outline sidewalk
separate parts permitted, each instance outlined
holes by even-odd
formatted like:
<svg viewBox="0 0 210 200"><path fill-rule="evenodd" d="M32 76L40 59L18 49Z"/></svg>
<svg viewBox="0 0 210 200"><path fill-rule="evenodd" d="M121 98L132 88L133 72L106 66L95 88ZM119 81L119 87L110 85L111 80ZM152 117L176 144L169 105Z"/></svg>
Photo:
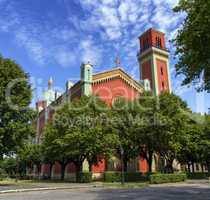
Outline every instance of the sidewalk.
<svg viewBox="0 0 210 200"><path fill-rule="evenodd" d="M71 189L90 188L98 187L102 187L102 184L98 183L97 184L93 183L84 184L74 183L55 183L35 182L25 182L19 181L16 183L5 183L5 184L0 182L0 194L9 193L20 192L37 191L50 190L54 190Z"/></svg>

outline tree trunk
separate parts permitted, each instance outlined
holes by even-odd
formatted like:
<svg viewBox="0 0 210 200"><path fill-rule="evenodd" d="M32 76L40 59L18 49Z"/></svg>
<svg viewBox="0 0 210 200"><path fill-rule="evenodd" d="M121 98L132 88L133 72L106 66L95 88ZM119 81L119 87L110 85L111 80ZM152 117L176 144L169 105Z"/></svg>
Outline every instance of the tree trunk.
<svg viewBox="0 0 210 200"><path fill-rule="evenodd" d="M202 174L204 171L204 166L205 165L201 164Z"/></svg>
<svg viewBox="0 0 210 200"><path fill-rule="evenodd" d="M53 178L52 177L52 172L53 164L55 163L50 163L50 170L49 179Z"/></svg>
<svg viewBox="0 0 210 200"><path fill-rule="evenodd" d="M89 168L89 172L92 172L92 168L93 164L92 162L88 161Z"/></svg>
<svg viewBox="0 0 210 200"><path fill-rule="evenodd" d="M206 163L208 169L208 173L210 173L210 162L208 160Z"/></svg>
<svg viewBox="0 0 210 200"><path fill-rule="evenodd" d="M78 162L76 165L76 182L80 182L80 176L79 175L82 171L82 163L84 162Z"/></svg>
<svg viewBox="0 0 210 200"><path fill-rule="evenodd" d="M188 172L190 173L191 171L190 167L190 163L187 164L188 168Z"/></svg>
<svg viewBox="0 0 210 200"><path fill-rule="evenodd" d="M195 172L194 163L193 161L192 163L192 172L194 173Z"/></svg>
<svg viewBox="0 0 210 200"><path fill-rule="evenodd" d="M38 179L42 178L40 177L41 169L41 164L40 163L35 166L37 166L38 178Z"/></svg>
<svg viewBox="0 0 210 200"><path fill-rule="evenodd" d="M63 181L65 177L65 173L66 163L62 163L61 166L61 180Z"/></svg>
<svg viewBox="0 0 210 200"><path fill-rule="evenodd" d="M173 167L173 160L169 160L171 159L167 160L167 165L168 173L173 173L174 172Z"/></svg>
<svg viewBox="0 0 210 200"><path fill-rule="evenodd" d="M152 167L153 157L153 153L154 152L150 151L148 153L147 163L148 161L149 173L153 172L152 171Z"/></svg>
<svg viewBox="0 0 210 200"><path fill-rule="evenodd" d="M123 168L124 172L127 172L128 159L125 157L123 159L123 166L124 170Z"/></svg>

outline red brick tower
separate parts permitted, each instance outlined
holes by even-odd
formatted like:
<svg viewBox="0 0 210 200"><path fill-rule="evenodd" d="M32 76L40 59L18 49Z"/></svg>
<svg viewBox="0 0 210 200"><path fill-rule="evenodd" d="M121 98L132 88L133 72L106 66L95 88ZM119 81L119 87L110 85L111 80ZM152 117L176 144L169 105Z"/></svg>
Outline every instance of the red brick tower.
<svg viewBox="0 0 210 200"><path fill-rule="evenodd" d="M139 37L140 41L140 51L138 55L139 65L140 63L141 80L149 79L151 87L154 95L159 95L162 91L166 91L171 92L171 83L170 79L169 62L169 52L166 48L165 41L165 34L159 31L155 30L151 28Z"/></svg>

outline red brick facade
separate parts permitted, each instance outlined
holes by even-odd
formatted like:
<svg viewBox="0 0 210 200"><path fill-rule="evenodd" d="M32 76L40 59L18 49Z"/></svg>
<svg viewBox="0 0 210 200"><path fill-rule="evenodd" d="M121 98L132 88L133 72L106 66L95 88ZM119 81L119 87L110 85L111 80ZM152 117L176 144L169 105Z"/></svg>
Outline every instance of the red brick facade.
<svg viewBox="0 0 210 200"><path fill-rule="evenodd" d="M149 29L148 31L143 34L140 38L140 42L141 50L139 56L138 54L141 68L141 79L143 80L148 79L151 85L151 90L156 92L157 96L161 91L170 91L169 73L167 52L165 44L165 38L164 33L162 33L153 29ZM98 96L110 106L111 106L114 100L120 97L122 97L132 101L133 100L140 97L144 90L144 86L141 81L136 81L126 73L120 68L116 68L111 70L92 75L92 88L91 93ZM40 107L41 109L37 123L37 142L39 142L46 122L51 122L53 119L54 111L46 106L48 105L44 101L40 101L37 104L38 111ZM54 102L58 105L62 103L63 99L67 98L72 99L81 97L83 94L82 88L84 83L82 81L78 81ZM105 159L103 159L96 165L91 166L93 173L101 173L107 170L107 163ZM148 170L147 162L139 156L137 163L137 169L145 174ZM75 168L74 164L70 163L66 167L66 172L70 174L75 172ZM55 163L53 173L56 174L60 174L61 170L59 163ZM43 174L49 175L50 166L45 164L42 168ZM120 170L121 166L117 165L116 170Z"/></svg>

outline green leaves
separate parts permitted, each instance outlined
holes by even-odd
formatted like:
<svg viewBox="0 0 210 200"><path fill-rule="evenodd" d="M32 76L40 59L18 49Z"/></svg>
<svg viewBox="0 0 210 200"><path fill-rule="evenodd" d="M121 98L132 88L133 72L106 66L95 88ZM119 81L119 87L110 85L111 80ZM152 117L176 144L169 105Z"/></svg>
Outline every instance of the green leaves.
<svg viewBox="0 0 210 200"><path fill-rule="evenodd" d="M29 136L34 134L34 131L31 125L31 121L34 117L34 112L29 107L31 101L32 95L31 87L29 83L29 79L28 75L22 70L20 66L13 61L8 59L4 59L4 58L0 56L0 153L1 155L10 153L16 151L19 147L23 145L25 139L28 139Z"/></svg>
<svg viewBox="0 0 210 200"><path fill-rule="evenodd" d="M180 0L179 5L173 10L176 12L182 12L186 13L186 19L184 20L182 28L178 32L178 36L174 39L174 43L176 47L176 55L179 60L176 67L177 74L183 74L185 77L183 84L184 85L191 83L194 83L199 91L202 90L210 91L210 39L209 29L210 25L210 1L202 0ZM199 80L202 79L202 82Z"/></svg>
<svg viewBox="0 0 210 200"><path fill-rule="evenodd" d="M51 157L57 161L63 161L61 160L71 161L75 163L80 163L87 159L89 163L93 164L98 162L97 156L106 157L104 156L109 156L112 154L114 147L116 143L116 138L112 131L110 127L106 126L107 118L107 110L109 110L105 103L98 98L93 96L89 97L84 96L79 99L74 99L71 103L64 105L61 109L56 112L55 118L53 123L46 128L44 136L43 143L44 149L46 149L48 153L46 157L51 158Z"/></svg>

